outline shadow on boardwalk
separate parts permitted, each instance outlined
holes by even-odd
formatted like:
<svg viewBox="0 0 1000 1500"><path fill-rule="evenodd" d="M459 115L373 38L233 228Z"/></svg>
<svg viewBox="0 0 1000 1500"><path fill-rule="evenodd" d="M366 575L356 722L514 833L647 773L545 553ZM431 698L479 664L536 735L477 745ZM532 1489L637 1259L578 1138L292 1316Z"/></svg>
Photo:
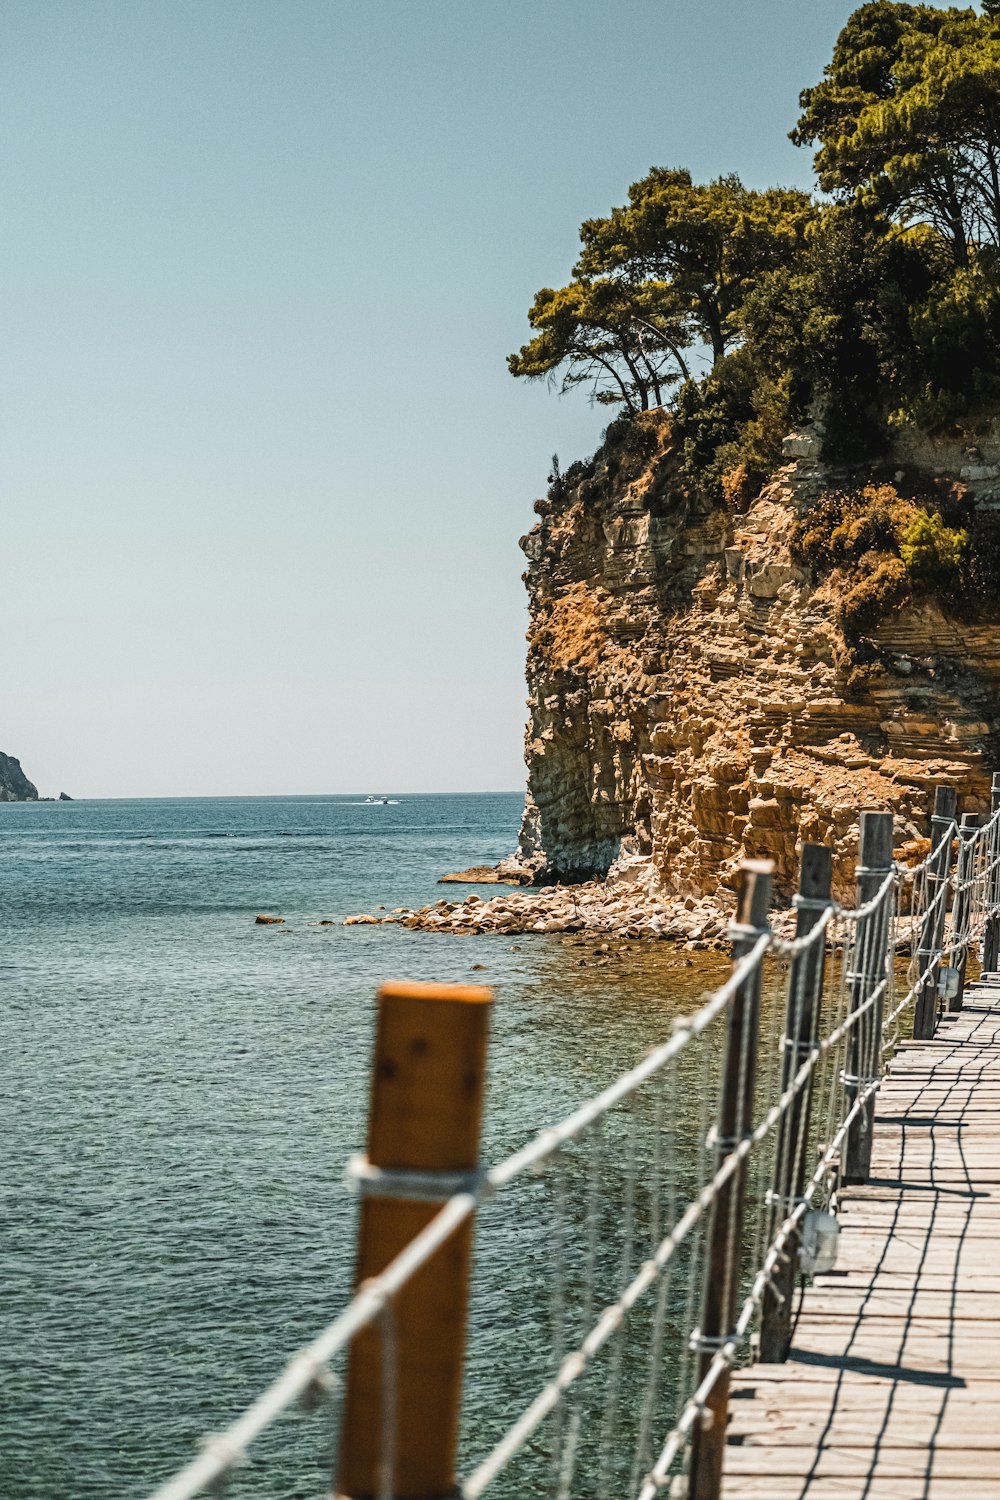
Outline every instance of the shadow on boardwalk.
<svg viewBox="0 0 1000 1500"><path fill-rule="evenodd" d="M785 1365L756 1365L735 1377L726 1455L727 1493L752 1500L974 1500L1000 1492L1000 988L970 985L964 1010L942 1024L933 1040L902 1047L878 1096L871 1180L844 1193L839 1269L817 1279L805 1296L789 1360Z"/></svg>

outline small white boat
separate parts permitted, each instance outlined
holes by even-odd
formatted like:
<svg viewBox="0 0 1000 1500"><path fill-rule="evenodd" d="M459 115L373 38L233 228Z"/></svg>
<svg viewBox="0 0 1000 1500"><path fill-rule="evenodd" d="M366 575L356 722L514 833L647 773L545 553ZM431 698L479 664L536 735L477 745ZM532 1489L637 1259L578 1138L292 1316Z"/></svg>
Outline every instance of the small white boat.
<svg viewBox="0 0 1000 1500"><path fill-rule="evenodd" d="M388 805L389 801L388 797L377 797L370 795L365 799L365 805Z"/></svg>

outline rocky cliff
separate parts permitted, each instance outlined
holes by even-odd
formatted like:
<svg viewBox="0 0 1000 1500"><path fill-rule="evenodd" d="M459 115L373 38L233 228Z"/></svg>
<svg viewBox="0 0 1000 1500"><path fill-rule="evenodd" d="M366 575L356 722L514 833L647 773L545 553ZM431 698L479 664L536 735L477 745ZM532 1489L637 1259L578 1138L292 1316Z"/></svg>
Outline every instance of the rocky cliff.
<svg viewBox="0 0 1000 1500"><path fill-rule="evenodd" d="M612 875L679 892L712 892L728 882L740 858L766 855L776 860L779 889L791 890L802 839L828 842L835 848L837 887L846 892L852 881L860 807L892 808L902 837L924 835L932 788L943 779L958 784L966 812L988 806L990 771L1000 765L1000 618L957 616L931 597L895 612L874 631L866 671L858 672L838 624L836 584L813 577L789 546L794 524L841 476L825 467L810 433L786 441L787 463L744 510L693 495L672 452L669 418L653 413L607 442L591 464L576 467L535 505L540 520L520 543L528 559L528 793L515 868L544 883ZM1000 453L913 441L903 460L966 481L977 504L994 504Z"/></svg>
<svg viewBox="0 0 1000 1500"><path fill-rule="evenodd" d="M25 776L18 759L0 752L0 802L38 801L38 790Z"/></svg>

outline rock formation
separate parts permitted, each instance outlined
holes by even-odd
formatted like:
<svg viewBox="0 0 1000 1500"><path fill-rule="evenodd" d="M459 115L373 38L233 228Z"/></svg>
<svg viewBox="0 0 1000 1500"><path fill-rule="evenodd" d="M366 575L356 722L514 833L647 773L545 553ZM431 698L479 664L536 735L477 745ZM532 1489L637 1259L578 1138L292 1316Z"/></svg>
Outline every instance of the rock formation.
<svg viewBox="0 0 1000 1500"><path fill-rule="evenodd" d="M0 752L0 802L22 802L39 800L37 788L26 778L18 759Z"/></svg>
<svg viewBox="0 0 1000 1500"><path fill-rule="evenodd" d="M499 868L543 882L625 879L670 893L712 893L728 883L740 858L767 855L776 861L779 892L792 890L801 840L828 842L835 850L835 886L844 893L852 886L859 808L873 805L894 811L901 840L926 834L928 803L936 782L957 784L966 812L987 807L990 771L1000 765L1000 619L955 618L933 599L904 608L875 631L875 667L854 672L837 619L836 590L795 561L789 546L792 525L823 493L846 477L823 467L819 435L806 429L786 440L787 463L744 510L692 495L670 450L670 419L652 414L557 483L535 508L540 520L523 540L530 605L527 669L530 720L526 738L528 792L517 856ZM913 441L917 447L899 458L965 481L983 506L993 503L1000 453Z"/></svg>

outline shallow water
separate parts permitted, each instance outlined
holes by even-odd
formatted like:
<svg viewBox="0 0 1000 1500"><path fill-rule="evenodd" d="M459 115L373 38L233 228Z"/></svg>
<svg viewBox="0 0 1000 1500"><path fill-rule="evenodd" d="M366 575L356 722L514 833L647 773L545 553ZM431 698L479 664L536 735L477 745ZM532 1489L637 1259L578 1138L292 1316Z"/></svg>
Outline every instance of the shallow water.
<svg viewBox="0 0 1000 1500"><path fill-rule="evenodd" d="M438 874L505 855L515 840L522 799L511 796L406 797L396 806L366 806L357 798L224 799L0 805L0 985L4 1062L0 1377L0 1494L34 1500L65 1496L141 1496L191 1454L200 1434L221 1428L346 1301L353 1253L354 1203L342 1182L344 1160L363 1143L374 990L388 976L489 982L495 993L483 1157L494 1161L587 1097L644 1054L726 968L723 959L634 944L595 960L593 945L566 938L438 935L398 929L309 925L381 904L415 906L439 898ZM462 1451L478 1457L502 1407L533 1394L549 1253L542 1230L489 1209L480 1228ZM325 1493L330 1423L294 1417L260 1446L235 1493L293 1497ZM257 911L286 916L286 926L255 927Z"/></svg>

